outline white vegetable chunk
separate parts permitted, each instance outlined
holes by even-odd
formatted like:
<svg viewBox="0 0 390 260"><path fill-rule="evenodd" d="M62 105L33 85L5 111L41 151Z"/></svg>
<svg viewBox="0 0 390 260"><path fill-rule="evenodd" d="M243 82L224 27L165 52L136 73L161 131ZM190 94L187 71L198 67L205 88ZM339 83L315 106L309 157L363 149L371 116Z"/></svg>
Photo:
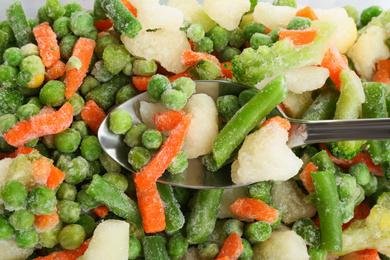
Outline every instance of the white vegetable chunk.
<svg viewBox="0 0 390 260"><path fill-rule="evenodd" d="M142 31L135 37L131 39L122 34L121 39L127 50L134 56L150 60L154 60L160 63L162 67L163 67L170 72L177 73L183 72L188 68L181 63L181 55L184 50L191 49L191 47L186 36L185 32L179 30L173 31L171 30L162 29L152 32Z"/></svg>
<svg viewBox="0 0 390 260"><path fill-rule="evenodd" d="M11 164L13 160L14 159L9 158L5 158L5 159L0 160L0 187L1 187L7 182L9 173L9 167ZM0 203L1 205L1 201L0 199Z"/></svg>
<svg viewBox="0 0 390 260"><path fill-rule="evenodd" d="M99 224L95 230L91 241L88 248L80 259L85 260L105 260L109 259L122 260L128 260L129 240L129 225L127 222L119 220L108 220Z"/></svg>
<svg viewBox="0 0 390 260"><path fill-rule="evenodd" d="M200 7L199 6L199 2L196 0L170 0L167 5L168 6L176 8L182 11L183 15L185 20L189 20L197 11Z"/></svg>
<svg viewBox="0 0 390 260"><path fill-rule="evenodd" d="M297 10L298 9L286 6L275 6L269 3L259 2L256 6L253 15L255 23L260 23L272 30L278 27L286 28L291 19L294 18Z"/></svg>
<svg viewBox="0 0 390 260"><path fill-rule="evenodd" d="M250 10L250 5L251 5L249 0L204 0L203 8L205 13L212 19L218 23L222 27L228 30L232 30L238 27L239 24L242 17L246 12Z"/></svg>
<svg viewBox="0 0 390 260"><path fill-rule="evenodd" d="M296 118L301 118L304 113L310 106L313 102L312 95L312 91L308 91L301 94L297 94L292 92L288 92L288 94L286 98L282 102L285 109L286 113L289 117Z"/></svg>
<svg viewBox="0 0 390 260"><path fill-rule="evenodd" d="M305 201L304 199L306 196L300 189L293 179L287 181L281 182L273 182L271 192L272 204L280 210L282 215L282 222L288 224L292 223L303 217L312 218L316 213L316 208L314 203L310 203Z"/></svg>
<svg viewBox="0 0 390 260"><path fill-rule="evenodd" d="M232 181L237 184L255 182L269 180L287 180L296 175L301 167L303 163L292 151L286 144L288 137L288 131L276 123L270 121L270 123L251 134L245 138L243 145L239 151L237 160L232 163Z"/></svg>
<svg viewBox="0 0 390 260"><path fill-rule="evenodd" d="M22 249L18 247L13 239L9 239L11 240L4 241L0 241L0 259L3 260L23 260L25 259L32 254L34 250L33 248L29 249Z"/></svg>
<svg viewBox="0 0 390 260"><path fill-rule="evenodd" d="M186 137L183 144L182 149L187 155L189 158L193 158L210 153L212 149L212 145L213 141L218 134L218 124L219 122L217 108L214 100L209 96L205 94L194 94L188 101L186 105L183 109L187 114L191 113L192 115L190 127Z"/></svg>
<svg viewBox="0 0 390 260"><path fill-rule="evenodd" d="M302 237L296 234L295 231L290 230L288 231L272 232L271 237L267 241L258 243L254 245L253 250L253 256L252 260L309 260L309 254L308 256L306 245Z"/></svg>
<svg viewBox="0 0 390 260"><path fill-rule="evenodd" d="M359 37L357 41L350 49L347 54L351 58L358 73L364 78L370 81L373 77L375 69L375 65L378 61L386 59L390 57L390 53L388 48L385 42L388 36L387 32L384 28L377 26L371 26L365 33Z"/></svg>
<svg viewBox="0 0 390 260"><path fill-rule="evenodd" d="M143 101L141 101L140 104L140 117L143 123L149 128L155 129L157 127L156 126L152 118L152 117L154 114L167 111L167 107L166 109L161 103L155 103Z"/></svg>

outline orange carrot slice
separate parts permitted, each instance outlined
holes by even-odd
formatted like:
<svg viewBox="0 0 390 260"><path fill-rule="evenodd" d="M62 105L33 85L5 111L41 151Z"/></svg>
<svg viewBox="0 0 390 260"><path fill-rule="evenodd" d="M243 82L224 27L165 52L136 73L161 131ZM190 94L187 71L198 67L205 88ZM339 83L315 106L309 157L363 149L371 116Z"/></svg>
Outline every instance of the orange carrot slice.
<svg viewBox="0 0 390 260"><path fill-rule="evenodd" d="M187 71L180 73L179 73L175 75L171 76L168 78L170 82L172 82L177 79L182 77L186 77L191 78L191 77L188 70Z"/></svg>
<svg viewBox="0 0 390 260"><path fill-rule="evenodd" d="M158 131L169 131L173 129L180 123L183 118L185 114L184 111L180 110L181 111L175 111L171 110L165 112L157 113L153 115L153 120L155 124Z"/></svg>
<svg viewBox="0 0 390 260"><path fill-rule="evenodd" d="M44 183L45 185L50 174L52 164L45 158L41 158L43 159L36 160L32 162L32 172L35 178L35 181L39 184L43 185Z"/></svg>
<svg viewBox="0 0 390 260"><path fill-rule="evenodd" d="M50 26L48 22L43 23L38 25L34 27L33 32L39 48L39 53L46 68L52 67L60 58L60 50L59 46L57 42L57 36L53 30Z"/></svg>
<svg viewBox="0 0 390 260"><path fill-rule="evenodd" d="M28 154L34 151L38 152L39 151L33 148L21 146L22 147L18 147L18 149L11 153L0 153L0 160L6 158L14 158L18 156L20 154Z"/></svg>
<svg viewBox="0 0 390 260"><path fill-rule="evenodd" d="M107 206L103 205L99 206L93 209L94 213L101 218L104 218L109 212L109 210Z"/></svg>
<svg viewBox="0 0 390 260"><path fill-rule="evenodd" d="M72 56L76 57L81 60L82 65L80 69L75 68L71 69L66 72L66 78L65 82L66 84L65 97L68 99L72 97L82 83L84 78L86 75L94 50L95 46L95 42L94 40L81 37L77 41L73 49Z"/></svg>
<svg viewBox="0 0 390 260"><path fill-rule="evenodd" d="M59 60L50 68L46 69L45 76L45 81L48 81L57 79L64 75L66 71L66 67L65 63L60 60Z"/></svg>
<svg viewBox="0 0 390 260"><path fill-rule="evenodd" d="M337 48L336 48L334 44L331 44L328 50L325 54L321 64L321 66L328 69L330 73L330 77L335 84L340 89L341 82L339 76L341 72L345 69L349 69L347 59L341 55Z"/></svg>
<svg viewBox="0 0 390 260"><path fill-rule="evenodd" d="M105 19L107 20L99 20L98 22L94 23L94 27L100 31L106 31L110 29L113 25L113 24L110 19Z"/></svg>
<svg viewBox="0 0 390 260"><path fill-rule="evenodd" d="M59 217L57 213L57 210L55 210L52 214L48 215L35 215L34 225L35 229L39 232L43 232L44 231L52 228L56 226L59 222Z"/></svg>
<svg viewBox="0 0 390 260"><path fill-rule="evenodd" d="M128 10L136 17L137 17L137 11L135 7L129 2L131 1L125 0L121 0L121 1Z"/></svg>
<svg viewBox="0 0 390 260"><path fill-rule="evenodd" d="M192 114L188 114L183 117L181 122L172 131L170 135L166 141L161 148L148 164L148 165L143 168L140 173L136 176L134 180L136 184L140 189L145 190L161 176L175 157L179 154L183 142L188 132L191 121Z"/></svg>
<svg viewBox="0 0 390 260"><path fill-rule="evenodd" d="M375 249L366 249L364 250L352 252L339 258L339 260L380 260L380 258L377 250Z"/></svg>
<svg viewBox="0 0 390 260"><path fill-rule="evenodd" d="M151 78L154 75L149 75L151 76L134 76L132 79L133 84L139 91L143 91L147 90L147 87Z"/></svg>
<svg viewBox="0 0 390 260"><path fill-rule="evenodd" d="M371 173L376 175L383 176L384 174L379 165L374 164L368 152L361 152L353 158L349 160L341 159L339 159L333 156L325 146L324 144L320 144L320 146L321 150L325 150L328 154L332 161L334 163L346 169L347 169L354 164L359 163L365 163Z"/></svg>
<svg viewBox="0 0 390 260"><path fill-rule="evenodd" d="M48 177L46 182L46 186L51 189L54 190L63 182L65 178L65 174L59 169L52 164L50 166L50 173Z"/></svg>
<svg viewBox="0 0 390 260"><path fill-rule="evenodd" d="M226 78L231 79L233 76L231 66L232 68L232 63L230 62L223 62L222 64L221 62L220 69L221 67L221 72L219 77L222 78Z"/></svg>
<svg viewBox="0 0 390 260"><path fill-rule="evenodd" d="M214 260L229 260L229 257L225 256L223 257L217 258Z"/></svg>
<svg viewBox="0 0 390 260"><path fill-rule="evenodd" d="M377 63L377 71L375 75L374 80L375 82L379 82L386 83L386 84L390 83L390 60L382 60Z"/></svg>
<svg viewBox="0 0 390 260"><path fill-rule="evenodd" d="M291 127L291 125L289 121L281 117L277 116L269 119L264 122L261 127L263 127L269 124L275 124L279 126L288 131Z"/></svg>
<svg viewBox="0 0 390 260"><path fill-rule="evenodd" d="M196 52L191 50L184 50L181 56L181 63L187 66L192 66L196 65L199 61L204 60L208 60L213 62L220 66L220 62L219 62L218 58L210 54L200 52Z"/></svg>
<svg viewBox="0 0 390 260"><path fill-rule="evenodd" d="M270 224L274 223L278 219L279 211L266 204L266 203L258 199L252 198L238 198L230 207L231 212L237 215L245 218L268 222Z"/></svg>
<svg viewBox="0 0 390 260"><path fill-rule="evenodd" d="M307 6L297 11L295 16L298 17L305 17L310 19L311 21L318 20L318 18L314 11L310 6Z"/></svg>
<svg viewBox="0 0 390 260"><path fill-rule="evenodd" d="M70 251L66 250L62 251L54 252L46 256L42 257L35 258L34 260L75 260L84 254L88 247L91 240L91 238L82 243L77 249Z"/></svg>
<svg viewBox="0 0 390 260"><path fill-rule="evenodd" d="M314 193L314 187L313 182L311 176L311 172L319 170L317 168L313 163L309 162L302 171L299 176L304 186L309 193Z"/></svg>
<svg viewBox="0 0 390 260"><path fill-rule="evenodd" d="M106 115L103 109L100 108L93 100L89 100L85 105L81 113L81 117L92 130L95 134L97 133L100 126Z"/></svg>
<svg viewBox="0 0 390 260"><path fill-rule="evenodd" d="M17 123L14 127L5 133L3 137L11 146L19 147L23 145L29 141L42 136L46 135L55 134L63 131L68 128L71 124L73 120L73 107L67 102L57 111L53 113L45 114L40 114L36 115L25 121L21 121Z"/></svg>
<svg viewBox="0 0 390 260"><path fill-rule="evenodd" d="M221 250L217 256L217 258L227 257L227 259L232 260L237 260L243 251L244 249L241 238L237 233L233 232L226 240Z"/></svg>
<svg viewBox="0 0 390 260"><path fill-rule="evenodd" d="M142 189L136 185L136 189L138 205L141 213L142 221L143 226L146 233L152 233L159 232L164 230L166 226L164 210L163 206L162 201L158 192L157 187L155 182L152 182L146 189Z"/></svg>
<svg viewBox="0 0 390 260"><path fill-rule="evenodd" d="M308 28L304 30L280 30L279 33L279 40L281 40L287 38L292 44L297 45L306 45L312 43L316 38L318 34L319 30L315 28Z"/></svg>

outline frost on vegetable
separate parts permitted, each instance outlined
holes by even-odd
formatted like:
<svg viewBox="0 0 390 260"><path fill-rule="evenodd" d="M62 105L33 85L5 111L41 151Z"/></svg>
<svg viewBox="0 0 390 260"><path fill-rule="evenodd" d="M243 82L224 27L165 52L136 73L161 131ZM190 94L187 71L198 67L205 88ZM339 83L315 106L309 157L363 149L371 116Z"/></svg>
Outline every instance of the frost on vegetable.
<svg viewBox="0 0 390 260"><path fill-rule="evenodd" d="M134 38L130 39L124 35L121 36L121 39L128 51L134 56L148 60L154 60L158 62L167 70L174 73L179 73L183 72L188 68L181 63L181 55L183 51L191 48L185 33L179 30L173 31L163 29L151 32L142 31Z"/></svg>
<svg viewBox="0 0 390 260"><path fill-rule="evenodd" d="M377 26L385 29L389 29L388 26L388 25L390 22L390 10L387 10L383 12L378 16L374 19L373 19L364 27L358 31L358 33L359 37L372 27Z"/></svg>
<svg viewBox="0 0 390 260"><path fill-rule="evenodd" d="M183 15L185 20L189 21L192 16L197 12L200 7L199 6L199 2L196 0L170 0L167 4L167 6L173 7L178 9L182 11Z"/></svg>
<svg viewBox="0 0 390 260"><path fill-rule="evenodd" d="M10 158L7 158L0 160L0 187L1 187L8 181L9 169L10 166L13 161L14 160Z"/></svg>
<svg viewBox="0 0 390 260"><path fill-rule="evenodd" d="M314 66L306 66L288 70L283 72L286 78L286 83L288 91L300 94L307 91L310 91L321 88L325 83L329 75L329 70L326 68ZM272 76L263 80L255 85L258 89L262 89L269 82L279 74Z"/></svg>
<svg viewBox="0 0 390 260"><path fill-rule="evenodd" d="M282 102L285 109L286 113L289 117L296 118L302 118L302 117L306 110L310 107L313 102L312 95L312 91L308 91L301 94L297 94L292 92L289 92L286 98Z"/></svg>
<svg viewBox="0 0 390 260"><path fill-rule="evenodd" d="M262 46L255 51L251 48L248 48L243 51L241 55L236 56L232 61L232 67L233 75L237 80L240 83L253 86L264 79L270 77L283 71L309 65L316 65L320 64L337 29L335 25L331 22L313 21L311 26L320 30L320 31L316 39L310 44L302 47L292 45L287 39L279 41L271 47Z"/></svg>
<svg viewBox="0 0 390 260"><path fill-rule="evenodd" d="M265 259L270 260L278 260L282 259L287 260L298 260L296 259L305 260L309 260L309 257L305 242L295 231L289 230L287 231L272 232L271 237L267 241L258 243L254 245L253 250L253 260L261 260Z"/></svg>
<svg viewBox="0 0 390 260"><path fill-rule="evenodd" d="M140 110L139 108L140 113L140 117L143 123L149 128L155 129L157 127L156 126L153 120L153 116L154 114L163 112L167 111L167 107L166 109L161 103L155 103L143 101L141 101L140 104Z"/></svg>
<svg viewBox="0 0 390 260"><path fill-rule="evenodd" d="M291 150L286 144L288 137L288 131L280 126L279 124L271 122L245 138L244 142L238 153L238 158L232 165L232 181L236 184L255 182L269 180L287 180L297 174L303 163Z"/></svg>
<svg viewBox="0 0 390 260"><path fill-rule="evenodd" d="M248 192L248 188L246 186L242 187L228 189L224 189L222 199L222 201L219 209L218 216L219 219L230 218L234 218L244 221L242 220L247 220L248 222L248 219L243 218L236 215L231 212L230 207L237 199L246 197Z"/></svg>
<svg viewBox="0 0 390 260"><path fill-rule="evenodd" d="M82 257L82 260L90 260L109 259L126 260L128 259L129 241L129 225L127 222L119 220L106 220L98 225L94 232L93 236L88 248Z"/></svg>
<svg viewBox="0 0 390 260"><path fill-rule="evenodd" d="M203 6L204 11L209 17L215 21L222 27L228 30L232 30L238 27L242 16L249 10L251 5L249 0L205 0Z"/></svg>
<svg viewBox="0 0 390 260"><path fill-rule="evenodd" d="M256 6L253 15L255 23L260 23L272 30L278 27L286 28L291 19L294 18L297 10L298 9L286 6L275 6L269 3L259 2Z"/></svg>
<svg viewBox="0 0 390 260"><path fill-rule="evenodd" d="M190 127L186 137L183 144L182 150L187 154L188 158L196 158L199 156L211 153L212 149L212 145L213 141L218 134L219 130L219 122L217 109L214 100L209 96L205 94L194 94L188 101L186 105L183 110L188 114L191 113L192 115Z"/></svg>
<svg viewBox="0 0 390 260"><path fill-rule="evenodd" d="M385 42L388 37L386 29L382 27L376 26L371 26L359 37L357 41L350 49L347 54L352 60L354 64L356 70L364 79L371 80L374 74L375 66L376 63L381 60L384 60L390 57L390 53L388 48Z"/></svg>
<svg viewBox="0 0 390 260"><path fill-rule="evenodd" d="M309 218L313 217L316 213L316 208L314 203L305 201L306 196L300 189L295 181L291 179L283 182L273 182L271 191L272 205L280 210L282 215L282 222L286 224L290 224L296 221L301 218L305 217Z"/></svg>
<svg viewBox="0 0 390 260"><path fill-rule="evenodd" d="M34 248L25 249L19 248L13 238L9 240L5 241L0 241L0 259L5 260L13 260L26 259L33 253L34 249Z"/></svg>

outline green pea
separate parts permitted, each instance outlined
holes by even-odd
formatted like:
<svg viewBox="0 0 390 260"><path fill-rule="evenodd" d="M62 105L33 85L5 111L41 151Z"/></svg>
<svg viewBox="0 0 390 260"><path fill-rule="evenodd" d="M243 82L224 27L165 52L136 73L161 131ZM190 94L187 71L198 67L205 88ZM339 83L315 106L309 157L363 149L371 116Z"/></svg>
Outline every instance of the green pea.
<svg viewBox="0 0 390 260"><path fill-rule="evenodd" d="M125 137L124 141L128 146L132 147L141 146L142 144L142 135L148 128L145 124L141 123L137 123L132 126L126 134Z"/></svg>
<svg viewBox="0 0 390 260"><path fill-rule="evenodd" d="M214 50L214 44L212 40L208 37L203 37L200 41L196 42L195 42L194 46L194 50L198 52L212 53Z"/></svg>
<svg viewBox="0 0 390 260"><path fill-rule="evenodd" d="M89 161L92 161L97 160L102 153L103 151L100 145L99 141L96 136L85 136L81 142L80 147L81 155L86 159Z"/></svg>
<svg viewBox="0 0 390 260"><path fill-rule="evenodd" d="M249 42L253 34L257 33L266 34L267 30L265 26L262 24L251 22L245 25L243 29L243 35L246 41Z"/></svg>
<svg viewBox="0 0 390 260"><path fill-rule="evenodd" d="M343 7L346 11L349 17L353 18L355 22L356 23L357 23L359 18L359 14L358 10L354 7L350 5L347 5Z"/></svg>
<svg viewBox="0 0 390 260"><path fill-rule="evenodd" d="M148 94L151 100L155 102L159 102L161 99L162 94L166 91L166 90L171 89L171 84L168 78L165 76L158 74L152 76L148 84L147 89Z"/></svg>
<svg viewBox="0 0 390 260"><path fill-rule="evenodd" d="M242 29L238 28L235 29L229 32L229 45L232 47L239 49L245 42L244 34L243 33Z"/></svg>
<svg viewBox="0 0 390 260"><path fill-rule="evenodd" d="M196 66L192 67L189 71L191 77L201 80L214 80L219 77L220 73L221 73L221 69L218 65L211 61L206 60L202 60L198 62Z"/></svg>
<svg viewBox="0 0 390 260"><path fill-rule="evenodd" d="M53 213L55 209L57 201L56 198L54 191L45 186L35 186L28 195L27 200L27 209L34 214L39 215L49 215Z"/></svg>
<svg viewBox="0 0 390 260"><path fill-rule="evenodd" d="M78 203L73 201L67 200L62 200L57 203L57 212L59 217L61 221L68 223L75 223L79 218L81 211L81 205Z"/></svg>
<svg viewBox="0 0 390 260"><path fill-rule="evenodd" d="M86 234L86 238L88 238L91 236L92 236L94 229L95 231L96 225L96 224L94 220L91 216L84 214L80 215L80 216L78 220L75 224L77 224L81 225L84 229Z"/></svg>
<svg viewBox="0 0 390 260"><path fill-rule="evenodd" d="M274 43L277 42L279 39L279 31L283 29L284 28L279 27L272 30L272 31L267 34L271 39L273 44Z"/></svg>
<svg viewBox="0 0 390 260"><path fill-rule="evenodd" d="M26 99L26 104L32 104L36 106L40 109L42 109L44 106L41 102L38 97L30 97Z"/></svg>
<svg viewBox="0 0 390 260"><path fill-rule="evenodd" d="M89 171L86 177L86 180L91 180L95 174L100 174L102 168L100 163L99 160L94 160L96 161L87 161L89 165Z"/></svg>
<svg viewBox="0 0 390 260"><path fill-rule="evenodd" d="M109 127L111 131L112 131L116 134L124 134L131 128L132 124L132 118L130 114L121 109L118 109L114 111L109 115Z"/></svg>
<svg viewBox="0 0 390 260"><path fill-rule="evenodd" d="M186 31L187 35L187 36L191 41L196 42L200 41L205 35L205 32L203 26L199 24L193 24L189 27L188 27Z"/></svg>
<svg viewBox="0 0 390 260"><path fill-rule="evenodd" d="M6 183L1 190L1 197L3 201L5 206L10 208L17 209L23 207L26 203L27 198L28 194L26 187L21 183L17 181L13 180L11 180Z"/></svg>
<svg viewBox="0 0 390 260"><path fill-rule="evenodd" d="M67 60L72 56L72 54L74 46L78 39L76 36L69 34L62 38L59 45L60 47L60 55L62 59Z"/></svg>
<svg viewBox="0 0 390 260"><path fill-rule="evenodd" d="M38 114L39 114L40 110L38 107L32 104L24 104L26 105L22 105L17 111L17 117L21 120L26 120Z"/></svg>
<svg viewBox="0 0 390 260"><path fill-rule="evenodd" d="M14 232L14 230L10 223L8 222L6 217L0 214L0 241L6 241L10 239Z"/></svg>
<svg viewBox="0 0 390 260"><path fill-rule="evenodd" d="M356 183L360 185L365 185L369 183L371 178L369 170L366 164L364 163L356 163L349 168L349 173L356 178Z"/></svg>
<svg viewBox="0 0 390 260"><path fill-rule="evenodd" d="M257 33L256 33L252 35L250 42L250 46L255 50L262 46L269 46L272 44L272 40L271 39L268 35Z"/></svg>
<svg viewBox="0 0 390 260"><path fill-rule="evenodd" d="M64 169L65 177L65 181L68 183L76 185L77 184L85 180L85 179L89 172L89 165L87 160L80 156L77 157L71 160L71 165L67 167Z"/></svg>
<svg viewBox="0 0 390 260"><path fill-rule="evenodd" d="M151 160L151 156L150 152L146 149L138 146L131 149L128 155L128 161L134 169L134 170L138 171L148 164L147 163Z"/></svg>
<svg viewBox="0 0 390 260"><path fill-rule="evenodd" d="M188 166L188 158L186 154L182 151L179 152L179 153L168 166L167 170L173 174L176 174L184 172L184 171Z"/></svg>
<svg viewBox="0 0 390 260"><path fill-rule="evenodd" d="M38 10L38 17L39 23L42 23L47 21L48 22L50 23L48 24L53 24L54 20L55 19L53 19L49 16L45 5L41 7Z"/></svg>
<svg viewBox="0 0 390 260"><path fill-rule="evenodd" d="M309 18L303 17L294 17L289 23L287 26L287 29L290 30L303 30L310 27L311 25L311 21Z"/></svg>
<svg viewBox="0 0 390 260"><path fill-rule="evenodd" d="M297 5L296 0L274 0L273 3L273 5L278 6L287 6L295 8L297 8Z"/></svg>
<svg viewBox="0 0 390 260"><path fill-rule="evenodd" d="M102 177L108 181L113 184L120 190L124 192L127 189L128 185L128 181L126 177L123 174L110 172L105 174Z"/></svg>
<svg viewBox="0 0 390 260"><path fill-rule="evenodd" d="M241 239L244 249L239 258L241 260L248 259L252 259L253 254L253 250L251 244L245 239L243 238Z"/></svg>
<svg viewBox="0 0 390 260"><path fill-rule="evenodd" d="M206 243L201 244L198 246L200 258L203 259L212 259L216 258L220 250L218 244L210 242L206 242Z"/></svg>
<svg viewBox="0 0 390 260"><path fill-rule="evenodd" d="M77 2L71 2L65 5L65 7L66 12L65 12L64 16L65 16L70 18L72 14L73 13L79 11L83 11L83 8L81 4Z"/></svg>
<svg viewBox="0 0 390 260"><path fill-rule="evenodd" d="M16 245L20 248L21 248L25 249L34 247L37 242L37 235L35 230L32 226L31 228L21 231L16 231L15 239Z"/></svg>
<svg viewBox="0 0 390 260"><path fill-rule="evenodd" d="M85 104L85 102L83 98L77 93L76 93L68 100L66 101L68 102L72 105L73 109L74 110L73 115L76 116L80 114Z"/></svg>
<svg viewBox="0 0 390 260"><path fill-rule="evenodd" d="M128 100L139 94L139 92L132 84L128 84L120 89L117 94L115 103L118 105L123 103Z"/></svg>
<svg viewBox="0 0 390 260"><path fill-rule="evenodd" d="M336 184L337 186L340 200L350 199L354 196L356 187L356 179L352 176L348 174L337 174L339 175L335 175Z"/></svg>
<svg viewBox="0 0 390 260"><path fill-rule="evenodd" d="M103 60L96 62L91 72L91 73L98 81L103 83L108 81L110 80L115 76L109 71L108 71Z"/></svg>
<svg viewBox="0 0 390 260"><path fill-rule="evenodd" d="M217 100L217 108L218 112L225 121L229 121L235 114L240 108L239 100L237 96L231 95L226 95L224 96L220 96Z"/></svg>
<svg viewBox="0 0 390 260"><path fill-rule="evenodd" d="M241 54L241 51L239 49L230 47L225 48L222 52L221 51L219 58L221 62L229 62L237 55Z"/></svg>
<svg viewBox="0 0 390 260"><path fill-rule="evenodd" d="M57 237L63 226L61 221L58 224L51 228L47 230L40 232L38 232L38 241L40 245L49 249L50 248L52 248L58 244L58 240Z"/></svg>
<svg viewBox="0 0 390 260"><path fill-rule="evenodd" d="M61 39L67 35L71 33L70 26L70 18L68 17L61 17L56 20L55 20L53 25L53 29L56 34L58 39Z"/></svg>
<svg viewBox="0 0 390 260"><path fill-rule="evenodd" d="M142 253L142 247L140 241L135 237L131 235L130 234L129 240L129 244L128 259L137 259Z"/></svg>
<svg viewBox="0 0 390 260"><path fill-rule="evenodd" d="M18 70L18 69L9 65L1 65L0 68L0 83L3 87L7 88L11 88L16 87L17 83L16 84L16 79L19 71Z"/></svg>
<svg viewBox="0 0 390 260"><path fill-rule="evenodd" d="M368 24L373 18L379 16L382 12L383 11L381 7L379 6L372 6L365 9L361 12L360 18L360 22L362 26L364 26Z"/></svg>
<svg viewBox="0 0 390 260"><path fill-rule="evenodd" d="M373 175L372 174L369 183L365 185L362 185L364 192L366 196L369 196L375 193L375 192L378 188L378 182L377 178Z"/></svg>
<svg viewBox="0 0 390 260"><path fill-rule="evenodd" d="M0 117L0 133L3 134L5 133L15 125L18 121L15 115L10 114L6 114L1 116Z"/></svg>
<svg viewBox="0 0 390 260"><path fill-rule="evenodd" d="M240 221L237 219L228 219L223 225L223 230L225 234L225 236L228 236L233 233L237 233L240 236L242 236L244 232L244 223Z"/></svg>
<svg viewBox="0 0 390 260"><path fill-rule="evenodd" d="M81 141L81 136L79 132L77 130L69 128L60 133L56 134L54 140L56 148L60 151L66 153L70 153L75 151L78 147Z"/></svg>
<svg viewBox="0 0 390 260"><path fill-rule="evenodd" d="M259 92L259 90L255 88L252 88L245 90L241 92L238 99L240 106L244 106L247 102Z"/></svg>
<svg viewBox="0 0 390 260"><path fill-rule="evenodd" d="M28 147L32 147L31 148L36 146L39 140L39 138L34 138L36 139L33 139L26 143L24 146Z"/></svg>
<svg viewBox="0 0 390 260"><path fill-rule="evenodd" d="M252 244L263 241L267 240L270 237L272 230L271 226L268 223L264 221L259 221L250 224L245 227L245 229L244 234L247 240Z"/></svg>
<svg viewBox="0 0 390 260"><path fill-rule="evenodd" d="M40 101L44 104L50 106L56 107L62 105L62 104L65 99L65 84L60 81L56 80L51 80L44 85L40 92L39 97Z"/></svg>
<svg viewBox="0 0 390 260"><path fill-rule="evenodd" d="M127 50L124 45L117 45L113 44L108 46L104 49L103 55L103 59L106 67L108 71L115 75L119 74L125 67L128 63L130 60L131 56L129 52Z"/></svg>
<svg viewBox="0 0 390 260"><path fill-rule="evenodd" d="M66 11L65 8L62 3L58 0L47 0L46 3L46 9L48 16L55 20L61 17L65 14Z"/></svg>
<svg viewBox="0 0 390 260"><path fill-rule="evenodd" d="M29 71L27 70L23 70L18 73L16 80L17 85L21 87L26 87L29 82L33 79L33 74Z"/></svg>
<svg viewBox="0 0 390 260"><path fill-rule="evenodd" d="M214 50L216 51L220 51L224 50L228 43L229 39L229 32L225 29L222 27L218 25L216 25L207 33L207 37L209 37L213 42Z"/></svg>
<svg viewBox="0 0 390 260"><path fill-rule="evenodd" d="M176 260L180 259L183 257L187 250L189 245L185 238L179 233L175 233L169 240L168 245L167 251L168 249L168 253L171 259Z"/></svg>
<svg viewBox="0 0 390 260"><path fill-rule="evenodd" d="M102 59L103 55L103 53L106 47L112 44L119 44L119 40L113 36L111 35L105 35L97 40L95 49L95 53L99 59Z"/></svg>
<svg viewBox="0 0 390 260"><path fill-rule="evenodd" d="M169 89L165 91L164 91L162 95L161 96L161 101L164 106L169 109L172 110L178 111L182 109L185 105L187 101L187 97L185 93L182 92L175 89Z"/></svg>
<svg viewBox="0 0 390 260"><path fill-rule="evenodd" d="M29 228L33 225L35 217L34 214L24 209L22 209L17 211L16 211L11 214L8 220L15 230L25 230Z"/></svg>
<svg viewBox="0 0 390 260"><path fill-rule="evenodd" d="M86 235L86 233L84 229L81 225L75 224L71 224L66 226L62 229L58 235L58 239L63 249L69 250L73 250L80 246L84 240Z"/></svg>
<svg viewBox="0 0 390 260"><path fill-rule="evenodd" d="M6 49L4 53L3 52L3 57L5 64L15 67L19 65L23 58L23 54L21 50L19 48L15 47L11 47L11 48Z"/></svg>
<svg viewBox="0 0 390 260"><path fill-rule="evenodd" d="M121 166L108 155L107 153L103 152L99 158L100 161L104 169L108 172L120 172L121 170Z"/></svg>
<svg viewBox="0 0 390 260"><path fill-rule="evenodd" d="M63 182L59 187L56 194L57 199L61 201L64 200L74 201L76 198L77 194L77 190L75 185L70 184Z"/></svg>
<svg viewBox="0 0 390 260"><path fill-rule="evenodd" d="M157 149L161 146L162 142L162 136L160 132L154 129L147 129L142 135L142 145L146 148L151 150L153 149Z"/></svg>
<svg viewBox="0 0 390 260"><path fill-rule="evenodd" d="M196 90L196 85L194 81L190 78L186 77L181 77L172 82L172 88L181 92L185 94L188 99L192 94L194 94Z"/></svg>
<svg viewBox="0 0 390 260"><path fill-rule="evenodd" d="M84 80L81 86L80 87L80 91L83 96L84 96L91 90L99 86L100 86L100 84L98 80L92 76L87 76ZM96 63L95 64L96 66Z"/></svg>
<svg viewBox="0 0 390 260"><path fill-rule="evenodd" d="M86 123L84 123L86 122L81 120L79 121L74 121L71 126L71 128L76 130L80 133L81 137L82 138L83 138L88 135L88 127Z"/></svg>
<svg viewBox="0 0 390 260"><path fill-rule="evenodd" d="M143 76L147 76L156 74L157 70L157 65L155 61L151 60L135 60L133 63L133 73L136 75Z"/></svg>
<svg viewBox="0 0 390 260"><path fill-rule="evenodd" d="M73 33L77 36L83 37L89 33L94 27L93 26L93 17L87 13L83 12L73 12L70 18L70 28Z"/></svg>

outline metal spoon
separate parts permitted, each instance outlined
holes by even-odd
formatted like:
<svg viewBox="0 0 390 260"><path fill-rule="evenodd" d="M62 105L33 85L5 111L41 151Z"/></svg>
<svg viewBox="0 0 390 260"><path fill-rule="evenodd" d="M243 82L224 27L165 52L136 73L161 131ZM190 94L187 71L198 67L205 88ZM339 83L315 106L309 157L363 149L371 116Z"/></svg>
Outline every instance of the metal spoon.
<svg viewBox="0 0 390 260"><path fill-rule="evenodd" d="M291 148L314 143L336 141L359 140L386 139L390 139L390 118L374 119L342 120L333 120L307 121L294 119L287 117L283 111L277 107L271 111L270 116L279 115L289 120L292 126L289 139L287 145ZM215 172L208 171L202 164L200 158L189 160L189 164L187 170L183 173L174 175L167 172L158 180L167 184L189 188L200 189L223 188L230 188L244 186L250 184L235 184L231 181L230 168L230 164L224 167ZM134 171L129 163L127 159L130 148L123 141L123 136L114 134L109 128L107 118L102 123L98 132L98 138L102 147L106 153L123 167L130 171ZM216 101L219 96L230 94L237 95L248 87L239 84L223 81L212 80L208 81L196 81L196 93L204 93L209 95ZM139 113L140 101L150 101L147 93L138 95L117 107L116 109L122 109L132 115L133 120L133 124L141 122Z"/></svg>

